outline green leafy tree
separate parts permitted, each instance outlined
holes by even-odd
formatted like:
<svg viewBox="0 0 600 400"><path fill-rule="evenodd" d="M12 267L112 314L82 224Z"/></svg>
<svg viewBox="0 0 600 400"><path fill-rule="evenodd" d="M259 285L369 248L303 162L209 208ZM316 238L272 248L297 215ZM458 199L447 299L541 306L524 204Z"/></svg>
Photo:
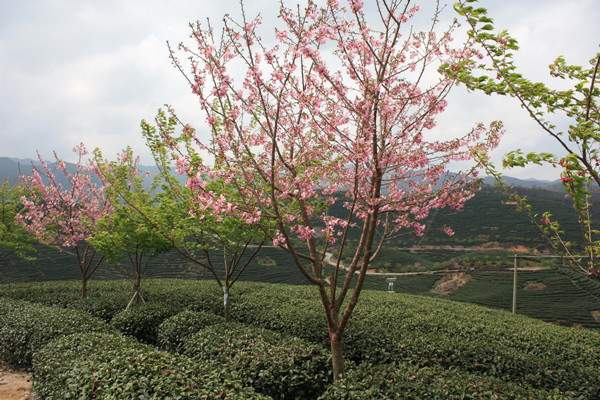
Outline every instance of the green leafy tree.
<svg viewBox="0 0 600 400"><path fill-rule="evenodd" d="M151 226L154 233L166 240L181 256L204 270L208 271L223 292L223 315L229 319L231 289L247 267L255 258L272 231L271 227L260 218L245 219L230 217L217 217L207 210L202 208L195 195L173 171L173 161L175 157L160 139L165 132L174 130L178 121L161 111L156 118L157 127L142 120L142 132L153 155L160 172L154 182L158 191L156 195L156 208L144 208L132 197L132 191L123 185L111 185L112 194L122 205L125 213L133 214ZM222 181L215 181L210 184L212 189L220 192L224 199L233 196L238 193ZM194 171L179 171L187 174L194 174ZM222 263L217 260L217 253L222 259Z"/></svg>
<svg viewBox="0 0 600 400"><path fill-rule="evenodd" d="M33 236L26 231L21 224L17 222L16 217L22 207L20 198L25 189L17 185L15 186L10 185L8 181L4 181L0 187L0 249L2 250L3 257L7 258L15 255L22 258L31 259L36 250L33 246L36 242Z"/></svg>
<svg viewBox="0 0 600 400"><path fill-rule="evenodd" d="M561 181L578 214L584 243L578 247L564 239L564 233L558 223L549 212L535 213L525 197L519 195L502 182L501 175L486 157L480 159L490 174L496 178L500 185L508 191L521 210L526 212L547 237L554 248L566 256L572 266L589 276L600 279L600 232L592 219L591 190L600 189L600 90L599 84L600 52L594 55L587 66L569 64L561 55L549 66L550 76L568 85L568 89L555 89L542 82L529 80L520 73L514 61L515 56L519 48L518 41L505 30L498 31L485 8L476 6L477 0L462 0L454 5L455 11L466 20L472 45L471 49L480 56L479 62L471 58L457 63L442 65L442 71L465 85L468 89L488 94L505 95L513 97L543 132L559 144L565 155L558 155L547 152L535 152L525 153L519 149L509 152L502 163L505 168L522 167L533 164L554 166L561 169ZM558 126L556 121L567 122L568 126L564 129ZM579 258L576 253L583 248L586 258Z"/></svg>
<svg viewBox="0 0 600 400"><path fill-rule="evenodd" d="M144 180L138 166L138 161L130 147L121 153L116 161L109 161L105 160L100 150L96 149L94 153L95 161L100 175L107 185L106 190L107 196L113 207L112 212L101 219L96 225L90 243L110 261L117 262L127 258L132 268L133 288L133 295L127 307L144 302L141 287L141 281L144 268L151 259L161 253L172 249L171 242L155 228L153 221L160 221L162 217L162 208L157 197L152 193L152 189L148 190L144 187ZM131 212L132 207L140 212Z"/></svg>

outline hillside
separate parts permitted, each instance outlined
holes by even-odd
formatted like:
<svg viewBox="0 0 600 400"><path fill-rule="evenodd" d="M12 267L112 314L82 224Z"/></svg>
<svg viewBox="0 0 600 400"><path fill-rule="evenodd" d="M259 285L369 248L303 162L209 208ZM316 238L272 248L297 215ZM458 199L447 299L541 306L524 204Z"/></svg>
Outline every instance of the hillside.
<svg viewBox="0 0 600 400"><path fill-rule="evenodd" d="M543 269L538 271L520 272L518 276L518 313L565 325L578 325L600 330L600 289L598 285L587 280L583 282L561 270ZM398 276L393 289L398 292L446 298L462 302L473 303L506 310L511 310L512 290L512 273L509 269L496 267L477 268L469 266L464 269L470 280L467 284L445 295L436 294L432 291L445 274L432 274ZM77 280L80 276L73 256L46 248L40 248L37 261L29 262L13 259L0 259L0 283L57 281L66 279ZM291 257L286 253L274 248L265 248L255 262L250 265L240 279L244 281L306 285L306 279L293 264ZM182 259L175 253L167 253L151 261L144 271L146 278L180 278L198 280L210 280L211 276L206 272ZM105 265L96 272L95 280L121 279L128 276L128 265L124 263L115 265ZM365 284L366 288L382 291L387 289L386 277L369 275ZM530 289L530 282L542 283L543 287L534 291ZM480 255L471 255L475 266ZM507 268L512 260L502 257ZM426 271L425 266L417 269ZM529 265L523 262L520 267Z"/></svg>

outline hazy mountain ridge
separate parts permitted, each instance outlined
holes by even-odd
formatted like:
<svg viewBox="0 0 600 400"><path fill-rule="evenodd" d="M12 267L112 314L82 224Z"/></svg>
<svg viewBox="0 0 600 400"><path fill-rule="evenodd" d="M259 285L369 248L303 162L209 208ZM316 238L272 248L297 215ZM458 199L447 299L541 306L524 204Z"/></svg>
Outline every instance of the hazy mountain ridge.
<svg viewBox="0 0 600 400"><path fill-rule="evenodd" d="M20 175L30 175L32 170L32 165L39 166L39 161L31 159L22 159L10 157L0 157L0 181L8 180L11 184L17 183ZM560 192L564 191L562 184L560 180L542 180L533 178L523 179L507 176L505 176L505 180L509 185L517 188L536 189L541 189L556 192ZM141 165L140 168L143 173L148 173L150 179L147 179L148 183L158 172L158 167L150 165ZM495 182L493 177L484 177L483 182L488 185L494 186ZM55 172L56 170L54 163L49 162L52 171ZM74 164L67 163L68 168L73 169ZM60 173L57 177L60 179Z"/></svg>

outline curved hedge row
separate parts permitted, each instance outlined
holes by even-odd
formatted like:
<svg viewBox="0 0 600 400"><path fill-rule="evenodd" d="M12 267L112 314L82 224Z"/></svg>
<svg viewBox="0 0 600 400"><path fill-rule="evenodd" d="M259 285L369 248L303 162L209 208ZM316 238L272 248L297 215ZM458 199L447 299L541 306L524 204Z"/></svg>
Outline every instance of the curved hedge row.
<svg viewBox="0 0 600 400"><path fill-rule="evenodd" d="M246 326L236 323L227 323L210 326L198 332L186 340L183 347L183 354L202 362L212 362L216 367L232 371L245 383L254 387L256 391L269 395L275 399L306 399L316 397L330 381L328 353L322 347L308 343L298 338L289 337L264 329Z"/></svg>
<svg viewBox="0 0 600 400"><path fill-rule="evenodd" d="M147 303L131 307L130 309L121 311L114 316L110 324L126 335L131 336L144 343L153 344L157 344L158 334L158 328L162 322L181 311L179 307L157 303Z"/></svg>
<svg viewBox="0 0 600 400"><path fill-rule="evenodd" d="M454 370L430 367L420 368L404 363L395 363L387 365L372 365L366 364L349 372L343 379L330 386L320 400L462 400L466 399L491 400L567 400L573 397L563 395L557 390L547 391L519 385L512 382L506 382L498 379L476 375Z"/></svg>
<svg viewBox="0 0 600 400"><path fill-rule="evenodd" d="M55 306L73 309L83 310L101 319L108 321L117 313L125 308L130 298L130 284L123 282L117 282L93 281L89 289L88 298L81 299L78 287L79 283L75 281L60 281L56 282L28 283L3 285L1 296L24 300L49 306Z"/></svg>
<svg viewBox="0 0 600 400"><path fill-rule="evenodd" d="M345 335L345 356L356 363L368 362L376 364L384 364L397 361L410 362L419 366L438 366L491 376L543 389L558 389L564 392L591 398L600 397L600 333L591 331L570 329L473 305L415 296L364 291ZM327 342L327 331L320 304L308 287L281 286L276 292L271 289L257 289L234 304L232 316L241 321L303 338L321 344Z"/></svg>
<svg viewBox="0 0 600 400"><path fill-rule="evenodd" d="M159 351L119 335L94 333L89 335L78 334L62 337L53 341L35 355L33 364L34 392L40 397L46 400L79 399L142 399L153 400L174 399L183 400L214 399L251 400L268 399L243 385L231 375L222 372L205 363L200 363L181 356Z"/></svg>
<svg viewBox="0 0 600 400"><path fill-rule="evenodd" d="M485 376L523 386L546 390L558 389L567 395L582 399L600 398L600 333L587 330L578 330L556 326L539 321L477 306L436 299L414 296L364 291L345 336L345 353L351 362L372 364L409 363L418 368L448 369L475 376ZM321 306L315 295L315 287L278 285L252 284L236 283L232 305L232 317L240 322L298 337L322 346L327 345L327 330ZM213 282L180 281L166 280L145 282L146 298L169 306L210 311L216 309L222 298ZM57 303L66 290L76 296L78 284L60 282L36 285L8 285L8 296L36 299ZM119 282L98 282L93 296L108 298L125 287ZM95 309L110 309L106 305ZM178 329L172 328L175 336Z"/></svg>
<svg viewBox="0 0 600 400"><path fill-rule="evenodd" d="M32 355L54 338L74 333L97 332L115 332L115 330L103 321L93 317L86 313L79 311L39 305L23 301L0 298L0 360L14 366L27 367L31 365Z"/></svg>
<svg viewBox="0 0 600 400"><path fill-rule="evenodd" d="M189 337L201 330L209 326L226 322L224 318L220 316L206 312L198 311L184 311L165 320L158 328L158 345L165 350L179 352L182 348L185 341Z"/></svg>

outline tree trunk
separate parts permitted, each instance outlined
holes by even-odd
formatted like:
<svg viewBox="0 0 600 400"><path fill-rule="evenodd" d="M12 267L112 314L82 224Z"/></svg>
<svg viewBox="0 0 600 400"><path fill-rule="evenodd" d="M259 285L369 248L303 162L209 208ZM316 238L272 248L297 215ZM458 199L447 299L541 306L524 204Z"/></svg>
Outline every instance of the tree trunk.
<svg viewBox="0 0 600 400"><path fill-rule="evenodd" d="M230 317L230 304L229 293L229 289L226 284L222 286L223 292L223 311L224 317L226 321L229 321Z"/></svg>
<svg viewBox="0 0 600 400"><path fill-rule="evenodd" d="M141 288L141 266L141 264L134 265L133 293L132 297L126 307L126 310L129 310L132 305L137 305L145 303L145 301L142 295Z"/></svg>
<svg viewBox="0 0 600 400"><path fill-rule="evenodd" d="M134 300L135 304L139 304L143 302L144 302L141 292L141 274L139 270L140 269L136 269L133 285Z"/></svg>
<svg viewBox="0 0 600 400"><path fill-rule="evenodd" d="M81 281L81 297L82 299L86 299L87 297L87 286L88 278L84 276L82 276Z"/></svg>
<svg viewBox="0 0 600 400"><path fill-rule="evenodd" d="M330 344L332 356L332 366L333 378L334 382L339 380L342 376L344 372L345 368L345 364L343 354L343 342L341 336L336 333L330 335Z"/></svg>

